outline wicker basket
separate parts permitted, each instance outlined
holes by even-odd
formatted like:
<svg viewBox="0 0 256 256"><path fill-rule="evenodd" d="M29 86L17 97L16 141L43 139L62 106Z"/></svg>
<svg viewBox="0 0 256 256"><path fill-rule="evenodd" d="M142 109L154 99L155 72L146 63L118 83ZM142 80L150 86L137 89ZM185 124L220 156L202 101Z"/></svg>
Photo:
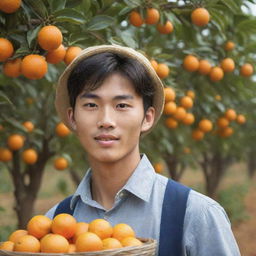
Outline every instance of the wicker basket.
<svg viewBox="0 0 256 256"><path fill-rule="evenodd" d="M0 256L132 256L130 255L136 256L134 255L141 256L155 256L156 252L156 248L157 244L156 240L150 239L138 238L144 243L141 246L125 247L118 249L114 249L101 251L93 252L69 253L39 253L17 252L12 252L0 250Z"/></svg>

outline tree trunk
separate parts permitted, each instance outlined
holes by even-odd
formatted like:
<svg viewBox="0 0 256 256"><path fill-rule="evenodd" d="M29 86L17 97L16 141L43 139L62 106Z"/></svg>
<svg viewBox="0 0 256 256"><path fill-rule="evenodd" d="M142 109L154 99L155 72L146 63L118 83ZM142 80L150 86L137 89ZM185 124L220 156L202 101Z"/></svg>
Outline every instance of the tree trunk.
<svg viewBox="0 0 256 256"><path fill-rule="evenodd" d="M28 220L33 216L34 210L34 206L37 195L41 185L43 173L45 168L45 165L48 160L54 153L49 151L49 141L44 138L43 143L42 151L38 154L38 158L37 162L33 165L26 165L25 167L21 166L20 153L19 151L14 151L13 164L10 170L11 175L15 190L14 189L15 205L14 209L17 215L18 221L18 228L22 229L26 227Z"/></svg>
<svg viewBox="0 0 256 256"><path fill-rule="evenodd" d="M216 199L217 195L217 191L222 178L226 171L227 167L230 163L231 162L229 157L223 157L221 152L215 151L217 152L215 152L211 154L203 153L203 159L201 163L200 164L202 168L203 171L206 184L206 192L209 197Z"/></svg>
<svg viewBox="0 0 256 256"><path fill-rule="evenodd" d="M254 177L256 170L256 162L255 153L252 149L248 154L247 167L248 172L248 176L250 179Z"/></svg>
<svg viewBox="0 0 256 256"><path fill-rule="evenodd" d="M168 167L168 169L170 176L173 180L178 181L180 180L185 170L185 165L179 162L177 157L174 155L169 155L169 154L164 157L166 163Z"/></svg>

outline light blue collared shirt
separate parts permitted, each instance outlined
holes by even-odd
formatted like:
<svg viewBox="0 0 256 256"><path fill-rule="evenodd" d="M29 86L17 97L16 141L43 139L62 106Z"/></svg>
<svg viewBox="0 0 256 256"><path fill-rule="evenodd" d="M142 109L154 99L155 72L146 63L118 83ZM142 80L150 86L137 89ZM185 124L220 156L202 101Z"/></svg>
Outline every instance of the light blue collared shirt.
<svg viewBox="0 0 256 256"><path fill-rule="evenodd" d="M109 210L104 209L99 203L92 199L90 187L91 173L90 168L79 185L71 200L71 207L75 206L74 215L78 222L90 222L97 218L103 218L109 221L113 225L120 223L128 223L135 231L137 237L152 238L159 241L161 214L164 195L168 179L162 175L156 174L153 167L146 156L147 155L143 155L140 162L126 184L116 195L113 207ZM188 199L186 212L184 222L183 245L183 256L239 256L240 254L238 247L232 232L230 222L223 208L215 201L208 197L191 189ZM46 213L48 217L53 218L57 204Z"/></svg>

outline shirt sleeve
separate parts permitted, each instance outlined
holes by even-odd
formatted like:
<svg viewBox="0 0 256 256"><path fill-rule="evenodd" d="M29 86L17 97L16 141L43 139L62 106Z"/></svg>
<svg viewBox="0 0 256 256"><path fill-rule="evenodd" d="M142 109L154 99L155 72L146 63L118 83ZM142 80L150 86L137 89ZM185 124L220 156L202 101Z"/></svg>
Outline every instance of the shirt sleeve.
<svg viewBox="0 0 256 256"><path fill-rule="evenodd" d="M184 255L189 256L217 256L240 256L240 252L232 231L230 222L226 213L224 209L215 201L201 194L191 190L188 200L186 213L184 223L184 232L183 243Z"/></svg>
<svg viewBox="0 0 256 256"><path fill-rule="evenodd" d="M51 209L46 212L45 216L50 217L48 218L53 219L55 211L58 205L57 203L56 205L51 208Z"/></svg>

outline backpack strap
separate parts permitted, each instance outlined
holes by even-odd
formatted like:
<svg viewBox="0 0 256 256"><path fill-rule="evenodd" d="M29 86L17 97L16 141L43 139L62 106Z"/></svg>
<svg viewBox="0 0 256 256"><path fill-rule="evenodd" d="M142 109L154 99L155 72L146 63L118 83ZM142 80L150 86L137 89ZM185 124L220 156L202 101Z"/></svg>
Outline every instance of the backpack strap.
<svg viewBox="0 0 256 256"><path fill-rule="evenodd" d="M54 217L59 214L62 213L67 213L71 215L73 215L74 210L75 206L72 210L70 207L70 203L72 198L72 194L71 196L67 197L59 203L56 209L53 217Z"/></svg>
<svg viewBox="0 0 256 256"><path fill-rule="evenodd" d="M183 227L187 201L190 190L191 189L179 183L169 179L166 188L163 203L161 221L160 229L159 250L159 256L181 256L182 254Z"/></svg>

